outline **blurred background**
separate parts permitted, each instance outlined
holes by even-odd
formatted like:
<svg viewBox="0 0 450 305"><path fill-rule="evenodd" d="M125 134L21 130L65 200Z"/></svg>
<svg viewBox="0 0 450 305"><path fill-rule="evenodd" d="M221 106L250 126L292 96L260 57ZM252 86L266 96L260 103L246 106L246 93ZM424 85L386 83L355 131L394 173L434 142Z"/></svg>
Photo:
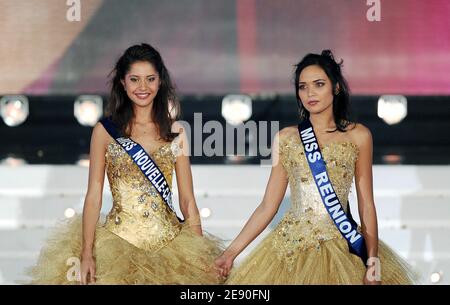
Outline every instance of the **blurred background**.
<svg viewBox="0 0 450 305"><path fill-rule="evenodd" d="M87 185L89 144L92 127L101 116L108 100L108 75L119 56L130 45L147 42L159 49L176 85L182 107L182 120L191 125L191 152L199 148L211 132L204 131L201 139L194 135L195 116L201 114L200 131L206 122L214 120L224 127L241 127L248 122L268 122L269 129L256 124L257 132L248 130L244 134L246 148L244 156L235 151L222 155L208 156L199 153L191 158L197 202L202 214L205 230L229 240L235 237L262 198L271 167L261 166L261 160L268 158L264 151L252 150L252 144L264 139L270 145L273 135L270 129L296 124L298 120L293 81L294 66L306 53L319 53L324 49L331 49L337 59L344 59L343 71L350 85L353 118L371 129L374 141L374 191L379 221L379 236L420 271L424 284L450 284L450 2L446 0L368 0L231 0L225 1L191 0L175 1L129 0L58 0L24 1L0 0L0 115L0 134L2 141L0 148L0 284L12 284L25 279L24 268L33 264L52 226L60 220L81 212ZM289 206L289 190L279 212L269 227L238 259L242 259L276 224ZM111 207L111 197L106 180L102 212L106 214ZM349 200L356 211L355 190ZM235 147L234 142L224 141L223 146Z"/></svg>

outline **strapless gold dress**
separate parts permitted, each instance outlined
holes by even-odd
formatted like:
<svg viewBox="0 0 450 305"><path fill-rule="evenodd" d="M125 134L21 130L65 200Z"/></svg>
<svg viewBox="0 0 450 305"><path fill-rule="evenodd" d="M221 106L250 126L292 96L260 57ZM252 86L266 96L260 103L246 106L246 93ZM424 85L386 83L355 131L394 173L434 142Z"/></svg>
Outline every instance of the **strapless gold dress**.
<svg viewBox="0 0 450 305"><path fill-rule="evenodd" d="M335 226L323 204L304 154L304 149L298 134L287 134L280 137L280 159L287 172L291 194L291 206L275 229L247 256L241 264L232 270L226 284L362 284L366 269L361 259L349 252L347 243ZM322 152L333 187L343 206L347 211L347 200L353 179L356 161L358 157L358 147L350 142L334 142L320 148ZM412 271L408 264L383 242L379 240L379 255L381 263L381 280L383 284L411 284L417 279L416 273Z"/></svg>
<svg viewBox="0 0 450 305"><path fill-rule="evenodd" d="M222 242L213 236L206 233L202 236L197 235L189 228L189 221L180 224L175 214L164 202L155 189L122 147L115 143L109 143L105 157L107 175L112 193L113 205L104 222L100 222L97 226L93 251L96 262L96 283L101 284L218 284L223 282L214 270L214 261L223 249ZM32 278L31 284L79 284L76 272L82 245L82 219L79 215L59 224L45 244L41 251L36 265L29 268L26 273ZM175 140L159 147L152 157L164 174L168 183L172 186L172 178L177 155L180 151L179 143Z"/></svg>

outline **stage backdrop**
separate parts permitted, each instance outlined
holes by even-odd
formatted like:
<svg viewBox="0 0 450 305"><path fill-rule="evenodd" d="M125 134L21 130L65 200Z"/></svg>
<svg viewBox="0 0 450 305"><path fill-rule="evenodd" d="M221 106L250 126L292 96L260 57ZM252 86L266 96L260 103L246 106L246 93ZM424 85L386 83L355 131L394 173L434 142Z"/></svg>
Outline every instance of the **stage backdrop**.
<svg viewBox="0 0 450 305"><path fill-rule="evenodd" d="M368 1L380 4L380 21L368 21L367 10L376 9L375 5L365 0L241 0L237 1L186 0L182 1L138 0L71 0L67 1L55 0L30 1L2 0L0 4L1 19L0 34L0 95L17 93L32 94L69 94L104 93L108 91L107 76L119 54L132 44L146 41L160 50L182 94L222 94L239 92L248 93L292 93L292 78L293 66L307 52L318 52L326 48L332 49L338 58L344 59L344 70L354 94L372 94L399 93L413 95L450 94L450 0L424 0ZM80 6L79 21L68 21L67 15L72 13L78 2Z"/></svg>

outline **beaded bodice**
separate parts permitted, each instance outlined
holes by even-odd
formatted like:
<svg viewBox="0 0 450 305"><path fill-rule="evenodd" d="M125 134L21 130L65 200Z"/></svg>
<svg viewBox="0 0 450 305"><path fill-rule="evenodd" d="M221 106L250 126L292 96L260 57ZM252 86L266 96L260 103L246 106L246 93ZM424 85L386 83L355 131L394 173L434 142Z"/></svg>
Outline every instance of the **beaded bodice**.
<svg viewBox="0 0 450 305"><path fill-rule="evenodd" d="M164 246L180 232L181 226L175 214L165 203L154 187L131 158L119 144L113 142L108 145L106 155L106 169L113 200L113 207L106 217L105 228L126 240L137 247L146 250L158 250ZM180 150L179 144L176 139L170 143L165 143L154 152L149 154L163 173L171 188L176 157Z"/></svg>
<svg viewBox="0 0 450 305"><path fill-rule="evenodd" d="M280 136L280 160L287 173L291 194L291 207L275 229L274 245L280 256L289 259L298 249L319 248L322 241L338 238L342 238L325 208L305 157L305 152L298 133L294 133ZM329 143L320 147L332 185L345 210L347 210L348 198L354 176L355 166L359 151L357 146L349 141Z"/></svg>

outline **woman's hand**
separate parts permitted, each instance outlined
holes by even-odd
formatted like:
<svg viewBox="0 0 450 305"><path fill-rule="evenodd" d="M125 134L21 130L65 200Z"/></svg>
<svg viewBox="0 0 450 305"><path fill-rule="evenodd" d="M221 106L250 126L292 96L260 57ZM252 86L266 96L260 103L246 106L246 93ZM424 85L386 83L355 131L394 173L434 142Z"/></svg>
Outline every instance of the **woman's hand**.
<svg viewBox="0 0 450 305"><path fill-rule="evenodd" d="M215 260L215 264L220 276L225 277L227 277L229 274L233 265L233 264L235 257L234 255L227 251L225 251L222 255Z"/></svg>
<svg viewBox="0 0 450 305"><path fill-rule="evenodd" d="M81 263L81 271L80 269L81 283L82 285L86 285L90 283L95 283L95 278L96 266L95 261L92 255L87 255L89 256L82 256Z"/></svg>
<svg viewBox="0 0 450 305"><path fill-rule="evenodd" d="M373 265L367 267L363 282L365 286L366 285L381 285L381 276L376 274L380 271L375 267L377 266Z"/></svg>

